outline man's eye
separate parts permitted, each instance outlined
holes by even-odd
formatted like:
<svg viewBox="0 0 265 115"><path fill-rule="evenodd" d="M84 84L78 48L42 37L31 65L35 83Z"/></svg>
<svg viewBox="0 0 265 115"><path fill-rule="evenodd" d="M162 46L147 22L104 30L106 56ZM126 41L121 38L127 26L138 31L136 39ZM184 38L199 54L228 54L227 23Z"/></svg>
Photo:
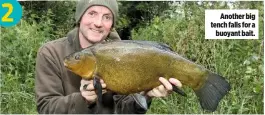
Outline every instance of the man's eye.
<svg viewBox="0 0 265 115"><path fill-rule="evenodd" d="M110 16L104 16L104 19L107 20L112 20L112 17Z"/></svg>
<svg viewBox="0 0 265 115"><path fill-rule="evenodd" d="M112 19L108 16L106 16L106 18L107 20Z"/></svg>
<svg viewBox="0 0 265 115"><path fill-rule="evenodd" d="M97 14L94 12L89 12L88 14L91 16L95 16Z"/></svg>

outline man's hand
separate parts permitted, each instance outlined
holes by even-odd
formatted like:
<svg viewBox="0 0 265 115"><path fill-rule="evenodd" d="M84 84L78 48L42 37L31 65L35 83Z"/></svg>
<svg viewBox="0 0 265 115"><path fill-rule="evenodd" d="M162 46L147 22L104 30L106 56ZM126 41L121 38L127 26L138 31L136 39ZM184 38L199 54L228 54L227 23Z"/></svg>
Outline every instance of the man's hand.
<svg viewBox="0 0 265 115"><path fill-rule="evenodd" d="M82 96L87 100L88 104L94 103L96 101L97 97L94 86L93 85L93 80L88 80L82 79L81 82L80 91ZM102 89L102 94L106 93L107 92L105 88L106 88L106 85L102 79L100 79L100 82L102 86L103 91Z"/></svg>
<svg viewBox="0 0 265 115"><path fill-rule="evenodd" d="M180 88L181 86L182 88L182 85L180 81L174 78L171 78L168 80L162 77L161 78L160 76L159 81L163 84L145 93L146 96L149 97L165 97L172 93L173 87L171 84L172 84Z"/></svg>

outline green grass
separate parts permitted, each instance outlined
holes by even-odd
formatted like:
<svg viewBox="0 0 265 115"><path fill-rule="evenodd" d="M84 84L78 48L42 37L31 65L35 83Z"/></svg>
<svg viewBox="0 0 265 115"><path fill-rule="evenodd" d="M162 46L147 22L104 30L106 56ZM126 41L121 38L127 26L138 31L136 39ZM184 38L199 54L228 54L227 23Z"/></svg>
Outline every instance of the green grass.
<svg viewBox="0 0 265 115"><path fill-rule="evenodd" d="M24 84L20 84L19 77L16 77L19 75L6 74L2 74L3 77L2 81L3 80L1 88L2 92L1 93L1 113L11 113L15 114L26 113L32 113L30 114L36 113L35 94L34 96L33 90L29 91L26 91L33 88L34 79L32 78L27 79L27 80Z"/></svg>
<svg viewBox="0 0 265 115"><path fill-rule="evenodd" d="M203 17L196 17L186 20L181 18L175 19L167 19L155 18L153 22L148 26L132 31L132 38L136 40L146 40L162 42L168 44L174 51L187 58L225 77L230 83L232 88L228 95L223 98L214 114L263 114L263 94L264 96L263 88L264 84L263 69L264 56L263 51L263 18L259 18L260 20L260 31L258 40L208 40L204 39L204 22ZM13 113L20 114L33 114L37 113L34 91L35 61L37 51L41 44L51 40L50 36L54 36L50 33L52 24L49 23L49 20L39 24L33 23L29 24L26 20L21 20L20 24L11 28L1 28L0 41L1 39L1 50L0 54L1 58L1 69L0 73L1 77L0 81L1 95L1 108L0 113L5 114L9 114ZM210 113L212 112L203 111L200 106L198 100L193 91L189 88L184 86L184 90L188 96L186 97L182 97L177 94L173 94L165 98L158 98L154 99L148 113L171 114L185 114L194 113L198 114L203 113ZM263 9L259 11L261 16Z"/></svg>
<svg viewBox="0 0 265 115"><path fill-rule="evenodd" d="M49 35L48 31L49 27L44 25L39 25L35 23L29 24L25 20L21 20L20 24L16 26L9 28L1 28L1 59L1 69L0 73L1 79L1 86L0 84L1 92L1 108L0 113L6 113L19 114L23 113L32 114L37 113L36 108L35 96L34 91L34 81L35 60L37 51L41 44L51 39L44 37ZM41 30L39 29L43 26L45 29Z"/></svg>

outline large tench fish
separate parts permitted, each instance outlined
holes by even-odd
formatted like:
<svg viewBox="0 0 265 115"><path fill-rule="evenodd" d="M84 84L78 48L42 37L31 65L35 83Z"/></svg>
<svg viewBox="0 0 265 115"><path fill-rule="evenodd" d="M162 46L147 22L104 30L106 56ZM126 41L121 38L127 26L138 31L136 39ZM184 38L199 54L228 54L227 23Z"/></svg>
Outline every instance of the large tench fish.
<svg viewBox="0 0 265 115"><path fill-rule="evenodd" d="M130 94L150 90L160 85L159 77L164 77L168 79L172 77L178 79L183 84L193 89L198 97L202 108L212 111L215 111L220 100L227 94L230 89L229 83L221 76L212 72L211 71L184 58L171 50L168 45L149 41L142 41L124 40L122 41L107 42L95 44L79 52L74 53L66 57L64 63L67 68L76 74L86 79L92 79L96 75L103 79L106 84L108 90L110 90L119 94Z"/></svg>

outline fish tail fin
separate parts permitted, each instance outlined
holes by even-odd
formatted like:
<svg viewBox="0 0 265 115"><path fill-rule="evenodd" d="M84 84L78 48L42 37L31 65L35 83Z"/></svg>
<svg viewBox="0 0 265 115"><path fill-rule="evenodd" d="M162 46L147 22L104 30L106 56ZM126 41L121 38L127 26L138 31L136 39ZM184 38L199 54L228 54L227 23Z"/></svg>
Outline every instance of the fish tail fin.
<svg viewBox="0 0 265 115"><path fill-rule="evenodd" d="M221 76L217 74L210 72L209 71L208 77L205 82L204 84L200 89L196 90L195 91L195 92L199 99L201 107L204 109L211 111L215 111L216 110L219 103L222 98L228 93L231 88L229 83Z"/></svg>

